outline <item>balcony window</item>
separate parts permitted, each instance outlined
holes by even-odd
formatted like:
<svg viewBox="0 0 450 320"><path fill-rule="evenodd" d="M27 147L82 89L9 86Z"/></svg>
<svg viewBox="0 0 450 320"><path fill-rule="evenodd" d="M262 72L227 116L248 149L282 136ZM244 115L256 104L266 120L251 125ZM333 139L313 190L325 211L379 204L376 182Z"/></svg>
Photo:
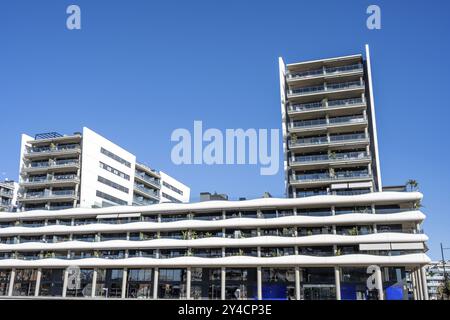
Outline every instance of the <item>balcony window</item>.
<svg viewBox="0 0 450 320"><path fill-rule="evenodd" d="M331 208L327 207L325 208L315 208L301 209L297 209L297 215L302 216L317 216L315 217L322 216L328 216L332 215Z"/></svg>
<svg viewBox="0 0 450 320"><path fill-rule="evenodd" d="M193 219L196 220L201 220L212 221L219 220L223 219L223 215L222 212L215 212L213 213L194 213L193 215Z"/></svg>
<svg viewBox="0 0 450 320"><path fill-rule="evenodd" d="M320 227L299 227L297 230L298 237L299 236L308 236L324 234L332 234L332 227L330 226L324 226Z"/></svg>
<svg viewBox="0 0 450 320"><path fill-rule="evenodd" d="M227 247L225 250L225 256L258 256L257 252L257 248L237 248Z"/></svg>
<svg viewBox="0 0 450 320"><path fill-rule="evenodd" d="M256 237L257 235L257 230L255 229L226 229L225 232L225 236L228 238L232 238L236 239L245 238Z"/></svg>
<svg viewBox="0 0 450 320"><path fill-rule="evenodd" d="M127 234L125 233L102 233L100 236L101 241L122 240L127 240Z"/></svg>
<svg viewBox="0 0 450 320"><path fill-rule="evenodd" d="M372 209L371 206L356 206L354 207L336 207L335 210L335 215L350 214L370 214L372 213Z"/></svg>
<svg viewBox="0 0 450 320"><path fill-rule="evenodd" d="M299 247L298 249L299 251L299 255L316 256L332 256L334 255L333 248L332 246L316 246L312 247Z"/></svg>
<svg viewBox="0 0 450 320"><path fill-rule="evenodd" d="M261 257L278 257L283 256L294 255L295 251L293 247L262 247L261 250Z"/></svg>
<svg viewBox="0 0 450 320"><path fill-rule="evenodd" d="M210 258L215 258L222 257L222 249L220 248L192 248L191 251L192 255L197 257Z"/></svg>
<svg viewBox="0 0 450 320"><path fill-rule="evenodd" d="M174 239L178 239L180 240L184 238L184 236L182 232L180 231L173 231L169 232L160 232L160 238Z"/></svg>
<svg viewBox="0 0 450 320"><path fill-rule="evenodd" d="M178 257L187 256L187 249L161 249L160 252L160 258L164 259L167 258L173 258Z"/></svg>

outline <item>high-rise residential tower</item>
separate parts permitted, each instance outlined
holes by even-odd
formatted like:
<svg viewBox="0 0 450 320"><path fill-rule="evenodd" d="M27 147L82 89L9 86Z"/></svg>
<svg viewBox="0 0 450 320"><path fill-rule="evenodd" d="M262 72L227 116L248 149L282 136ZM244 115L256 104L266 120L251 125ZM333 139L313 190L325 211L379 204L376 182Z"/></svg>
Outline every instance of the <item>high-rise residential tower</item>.
<svg viewBox="0 0 450 320"><path fill-rule="evenodd" d="M329 194L345 195L360 194L381 190L381 176L379 166L377 138L369 49L366 44L366 53L325 59L285 64L282 58L279 59L283 140L285 160L284 164L286 187L287 197L300 197Z"/></svg>
<svg viewBox="0 0 450 320"><path fill-rule="evenodd" d="M189 202L190 188L166 174L152 169L136 160L136 156L88 128L83 128L83 132L66 135L55 133L38 134L34 138L27 135L22 135L22 140L20 160L20 175L19 180L20 186L18 202L21 210L52 209L61 209L77 207L89 208L102 207L114 205L145 205L163 202Z"/></svg>

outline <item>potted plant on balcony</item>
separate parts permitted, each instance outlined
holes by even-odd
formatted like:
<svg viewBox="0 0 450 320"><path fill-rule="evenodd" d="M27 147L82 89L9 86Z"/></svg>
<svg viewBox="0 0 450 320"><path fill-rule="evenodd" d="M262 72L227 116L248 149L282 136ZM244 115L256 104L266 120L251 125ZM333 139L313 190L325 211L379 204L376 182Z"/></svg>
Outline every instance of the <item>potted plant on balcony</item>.
<svg viewBox="0 0 450 320"><path fill-rule="evenodd" d="M418 187L419 185L418 181L413 179L409 179L406 183L406 186L409 186L409 191L418 191Z"/></svg>
<svg viewBox="0 0 450 320"><path fill-rule="evenodd" d="M211 232L206 232L204 236L207 238L209 238L213 236Z"/></svg>
<svg viewBox="0 0 450 320"><path fill-rule="evenodd" d="M292 134L291 137L291 142L292 144L296 144L297 142L297 135L296 134Z"/></svg>
<svg viewBox="0 0 450 320"><path fill-rule="evenodd" d="M358 235L358 231L357 227L353 227L352 229L348 230L348 234L352 236L354 236Z"/></svg>

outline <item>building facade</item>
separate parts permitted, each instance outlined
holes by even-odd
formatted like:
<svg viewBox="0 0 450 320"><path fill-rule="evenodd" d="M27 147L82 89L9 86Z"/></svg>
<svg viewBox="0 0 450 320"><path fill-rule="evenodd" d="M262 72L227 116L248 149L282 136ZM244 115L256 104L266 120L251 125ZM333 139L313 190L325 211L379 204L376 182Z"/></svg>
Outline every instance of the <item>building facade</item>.
<svg viewBox="0 0 450 320"><path fill-rule="evenodd" d="M280 58L280 71L287 198L271 198L268 193L262 199L229 201L223 196L204 194L204 201L196 203L173 203L173 198L186 197L182 186L177 186L161 172L157 173L135 162L132 155L114 145L85 141L86 133L67 137L57 137L57 142L48 137L26 141L22 149L24 198L42 197L42 191L25 184L34 181L35 171L31 180L29 170L55 165L59 170L59 161L77 161L78 166L66 174L75 178L72 194L76 194L81 180L80 198L73 197L73 208L81 201L80 208L53 211L37 210L58 205L46 198L40 208L35 202L24 203L26 211L0 215L0 297L32 296L74 298L209 299L382 300L428 300L425 266L431 261L426 255L428 238L420 228L426 216L420 211L422 194L417 192L404 192L403 186L382 190L368 48L365 56L357 55L285 65ZM65 194L64 187L46 184L50 195ZM45 172L43 183L54 182L56 173ZM98 182L104 184L106 189L95 186ZM61 157L61 150L72 155ZM66 147L72 143L82 147ZM125 206L131 203L145 206ZM151 190L157 190L152 198ZM88 187L83 187L84 178Z"/></svg>
<svg viewBox="0 0 450 320"><path fill-rule="evenodd" d="M209 201L186 204L166 203L139 207L121 206L93 209L76 208L51 212L46 210L0 214L0 296L87 297L170 299L407 299L406 274L414 274L415 289L413 299L425 299L427 293L424 266L430 262L425 253L427 236L422 233L421 225L426 216L418 209L422 194L415 192L385 192L348 196L331 195L291 199L266 198L240 201ZM368 290L367 283L371 275L378 285Z"/></svg>
<svg viewBox="0 0 450 320"><path fill-rule="evenodd" d="M300 197L329 194L358 194L382 190L379 163L376 124L371 74L370 53L367 45L365 57L361 54L287 64L279 58L283 145L285 160L284 165L287 197Z"/></svg>
<svg viewBox="0 0 450 320"><path fill-rule="evenodd" d="M21 210L26 210L48 209L53 210L77 207L88 208L102 207L113 205L147 205L166 201L183 202L189 202L190 188L168 175L152 169L136 160L136 156L86 127L82 132L64 136L56 133L38 134L34 138L27 135L22 135L20 162L20 192L18 203ZM165 191L169 187L180 192ZM169 194L170 198L164 197L162 193Z"/></svg>
<svg viewBox="0 0 450 320"><path fill-rule="evenodd" d="M443 298L449 299L450 297L446 297L441 294L441 291L445 281L444 273L446 273L448 278L450 271L450 260L445 262L445 264L441 261L433 261L426 267L427 273L427 283L429 295L429 300L439 300Z"/></svg>
<svg viewBox="0 0 450 320"><path fill-rule="evenodd" d="M4 182L0 181L0 211L10 211L14 209L16 205L18 186L17 182L5 180Z"/></svg>

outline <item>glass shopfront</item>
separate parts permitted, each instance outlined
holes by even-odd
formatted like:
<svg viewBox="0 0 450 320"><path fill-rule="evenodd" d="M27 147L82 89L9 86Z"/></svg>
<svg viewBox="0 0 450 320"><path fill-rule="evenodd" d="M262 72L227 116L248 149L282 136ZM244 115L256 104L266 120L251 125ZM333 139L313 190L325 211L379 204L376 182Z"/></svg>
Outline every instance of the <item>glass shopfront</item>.
<svg viewBox="0 0 450 320"><path fill-rule="evenodd" d="M114 298L120 298L122 293L123 269L97 269L96 295L97 297Z"/></svg>
<svg viewBox="0 0 450 320"><path fill-rule="evenodd" d="M159 269L158 294L158 298L163 299L178 299L186 297L186 269Z"/></svg>
<svg viewBox="0 0 450 320"><path fill-rule="evenodd" d="M226 268L226 286L225 291L227 300L237 300L256 299L257 290L256 273L256 268Z"/></svg>
<svg viewBox="0 0 450 320"><path fill-rule="evenodd" d="M336 300L336 294L335 277L334 268L305 268L302 270L301 285L301 293L302 299L307 300Z"/></svg>
<svg viewBox="0 0 450 320"><path fill-rule="evenodd" d="M91 297L92 291L92 285L94 269L81 269L74 283L68 284L67 290L66 292L66 296L71 297Z"/></svg>
<svg viewBox="0 0 450 320"><path fill-rule="evenodd" d="M153 298L153 269L129 269L127 276L127 282L126 297L129 298L150 299Z"/></svg>
<svg viewBox="0 0 450 320"><path fill-rule="evenodd" d="M295 300L295 268L262 268L262 299L267 300Z"/></svg>
<svg viewBox="0 0 450 320"><path fill-rule="evenodd" d="M191 298L196 299L207 299L212 300L221 298L221 268L191 268Z"/></svg>
<svg viewBox="0 0 450 320"><path fill-rule="evenodd" d="M13 289L13 296L34 296L35 292L37 275L38 272L37 269L17 269L16 272Z"/></svg>
<svg viewBox="0 0 450 320"><path fill-rule="evenodd" d="M62 296L63 283L64 279L64 269L42 269L42 273L41 278L39 294L41 296Z"/></svg>

